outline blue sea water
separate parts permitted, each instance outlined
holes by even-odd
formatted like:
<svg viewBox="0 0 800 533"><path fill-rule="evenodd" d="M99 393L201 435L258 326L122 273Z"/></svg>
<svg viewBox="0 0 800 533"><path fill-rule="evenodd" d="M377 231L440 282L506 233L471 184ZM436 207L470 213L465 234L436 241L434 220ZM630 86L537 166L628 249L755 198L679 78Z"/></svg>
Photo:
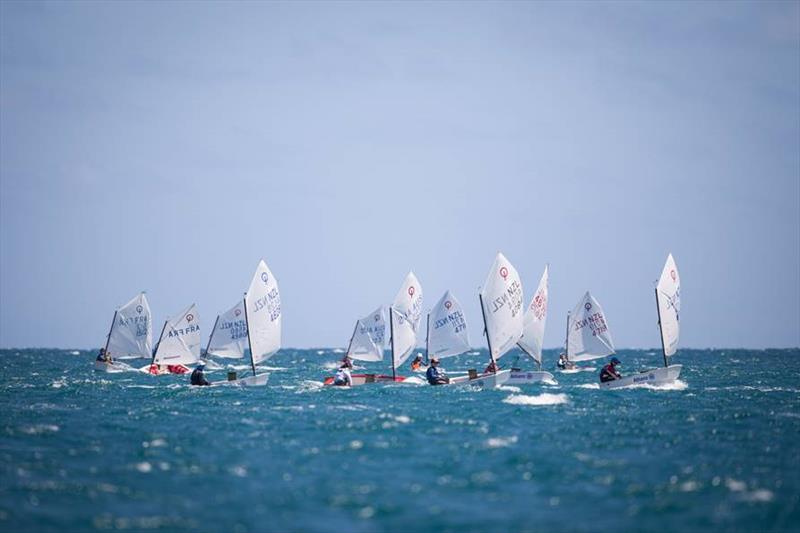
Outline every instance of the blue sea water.
<svg viewBox="0 0 800 533"><path fill-rule="evenodd" d="M596 373L555 374L559 385L528 385L485 392L443 387L370 385L350 390L319 387L341 354L330 350L283 350L267 363L272 368L269 386L259 388L189 388L186 376L154 377L133 372L103 374L92 371L93 352L56 350L0 350L2 429L0 433L0 531L124 530L345 531L663 531L667 530L784 531L800 529L800 349L787 350L681 350L673 362L685 365L679 383L666 387L607 391L596 388ZM628 371L660 364L660 354L655 351L622 351L619 355ZM444 361L449 371L482 366L486 351ZM369 364L370 371L386 371L385 365ZM554 361L555 352L545 352L546 361Z"/></svg>

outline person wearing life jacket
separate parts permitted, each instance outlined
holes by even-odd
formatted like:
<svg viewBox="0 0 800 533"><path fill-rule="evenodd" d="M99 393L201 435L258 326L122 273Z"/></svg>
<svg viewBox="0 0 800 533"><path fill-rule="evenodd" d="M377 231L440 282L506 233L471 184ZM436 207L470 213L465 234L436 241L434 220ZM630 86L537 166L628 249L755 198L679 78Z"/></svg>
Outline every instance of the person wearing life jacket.
<svg viewBox="0 0 800 533"><path fill-rule="evenodd" d="M430 385L438 385L447 384L451 381L446 375L445 371L439 367L439 359L433 357L430 361L430 365L426 372L426 376L427 380Z"/></svg>
<svg viewBox="0 0 800 533"><path fill-rule="evenodd" d="M600 375L600 382L607 382L619 379L623 376L617 371L616 366L622 363L614 356L609 363L602 368Z"/></svg>
<svg viewBox="0 0 800 533"><path fill-rule="evenodd" d="M419 353L411 363L411 368L414 372L415 371L419 370L425 366L426 366L423 361L422 357Z"/></svg>
<svg viewBox="0 0 800 533"><path fill-rule="evenodd" d="M566 369L568 366L568 359L567 361L566 356L564 353L560 353L557 363L558 368L562 369Z"/></svg>
<svg viewBox="0 0 800 533"><path fill-rule="evenodd" d="M352 362L347 356L335 375L333 383L334 386L352 386L352 381L351 370L353 367Z"/></svg>
<svg viewBox="0 0 800 533"><path fill-rule="evenodd" d="M204 374L205 362L201 361L194 370L191 375L190 380L191 385L198 386L207 386L211 384L206 378Z"/></svg>
<svg viewBox="0 0 800 533"><path fill-rule="evenodd" d="M500 370L495 360L491 360L488 366L484 369L484 374L492 373L496 373Z"/></svg>
<svg viewBox="0 0 800 533"><path fill-rule="evenodd" d="M106 348L101 348L98 355L96 359L97 362L101 362L109 364L113 363L113 361L110 355L105 349Z"/></svg>

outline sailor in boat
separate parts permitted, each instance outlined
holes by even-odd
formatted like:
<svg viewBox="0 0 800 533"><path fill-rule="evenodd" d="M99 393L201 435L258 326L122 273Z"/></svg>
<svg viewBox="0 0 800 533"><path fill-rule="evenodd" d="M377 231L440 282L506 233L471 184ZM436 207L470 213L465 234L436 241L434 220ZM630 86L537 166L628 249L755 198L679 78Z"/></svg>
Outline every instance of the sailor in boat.
<svg viewBox="0 0 800 533"><path fill-rule="evenodd" d="M558 368L563 370L566 369L571 369L575 367L574 363L570 362L567 358L565 353L561 353L558 360L557 364Z"/></svg>
<svg viewBox="0 0 800 533"><path fill-rule="evenodd" d="M438 385L447 384L451 381L446 375L445 371L439 367L439 360L436 358L432 358L430 361L430 365L426 373L427 380L430 385Z"/></svg>
<svg viewBox="0 0 800 533"><path fill-rule="evenodd" d="M421 355L417 353L417 355L411 364L411 368L413 371L417 371L421 369L426 366Z"/></svg>
<svg viewBox="0 0 800 533"><path fill-rule="evenodd" d="M97 362L100 362L108 364L112 364L113 362L110 353L106 352L105 348L101 348L98 355L96 359Z"/></svg>
<svg viewBox="0 0 800 533"><path fill-rule="evenodd" d="M352 381L351 370L353 367L352 360L347 356L338 370L334 378L333 385L336 386L352 386Z"/></svg>
<svg viewBox="0 0 800 533"><path fill-rule="evenodd" d="M609 363L603 367L600 373L600 382L607 382L619 379L623 376L617 371L616 366L622 363L614 356Z"/></svg>
<svg viewBox="0 0 800 533"><path fill-rule="evenodd" d="M211 384L206 378L204 374L204 370L206 365L204 361L200 361L195 369L192 373L190 379L190 384L196 386L206 386Z"/></svg>
<svg viewBox="0 0 800 533"><path fill-rule="evenodd" d="M485 368L484 372L485 374L492 373L496 373L500 370L495 360L491 360L488 366Z"/></svg>

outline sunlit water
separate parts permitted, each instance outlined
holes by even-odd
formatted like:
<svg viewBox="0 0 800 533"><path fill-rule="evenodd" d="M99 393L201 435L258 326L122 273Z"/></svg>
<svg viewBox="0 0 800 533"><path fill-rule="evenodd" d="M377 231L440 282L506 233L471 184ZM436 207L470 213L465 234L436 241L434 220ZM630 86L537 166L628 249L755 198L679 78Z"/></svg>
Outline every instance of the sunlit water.
<svg viewBox="0 0 800 533"><path fill-rule="evenodd" d="M267 363L273 368L267 388L192 388L185 376L154 377L138 373L100 374L92 370L93 353L58 350L0 350L2 430L0 434L0 530L202 529L206 530L401 531L439 531L794 530L800 527L800 350L680 351L673 362L685 365L679 382L669 387L606 391L595 386L596 372L555 373L559 385L529 385L482 391L442 387L371 385L349 390L319 387L341 354L328 350L284 350ZM656 351L621 351L626 371L660 364ZM484 352L443 361L450 371L483 365ZM386 372L386 365L374 364L369 369ZM547 351L544 358L551 364L556 354Z"/></svg>

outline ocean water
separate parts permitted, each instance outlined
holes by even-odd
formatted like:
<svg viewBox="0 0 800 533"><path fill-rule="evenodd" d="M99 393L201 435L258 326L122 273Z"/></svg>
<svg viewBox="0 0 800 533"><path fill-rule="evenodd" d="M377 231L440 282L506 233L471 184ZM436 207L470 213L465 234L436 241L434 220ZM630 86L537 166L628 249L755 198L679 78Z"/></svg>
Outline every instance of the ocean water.
<svg viewBox="0 0 800 533"><path fill-rule="evenodd" d="M796 350L681 350L673 362L685 365L679 383L666 387L607 391L596 388L596 372L555 373L558 385L529 385L485 391L441 387L372 385L348 390L319 387L341 354L330 350L284 350L269 361L271 383L265 388L189 388L186 376L154 377L134 372L100 374L92 371L93 352L58 350L0 350L1 405L0 452L0 531L160 530L307 531L663 531L668 530L785 531L800 530L800 350ZM659 365L661 355L654 351L621 351L625 371ZM486 351L443 361L449 371L484 365ZM370 371L385 371L385 365L369 364ZM556 353L547 351L544 356L551 365Z"/></svg>

